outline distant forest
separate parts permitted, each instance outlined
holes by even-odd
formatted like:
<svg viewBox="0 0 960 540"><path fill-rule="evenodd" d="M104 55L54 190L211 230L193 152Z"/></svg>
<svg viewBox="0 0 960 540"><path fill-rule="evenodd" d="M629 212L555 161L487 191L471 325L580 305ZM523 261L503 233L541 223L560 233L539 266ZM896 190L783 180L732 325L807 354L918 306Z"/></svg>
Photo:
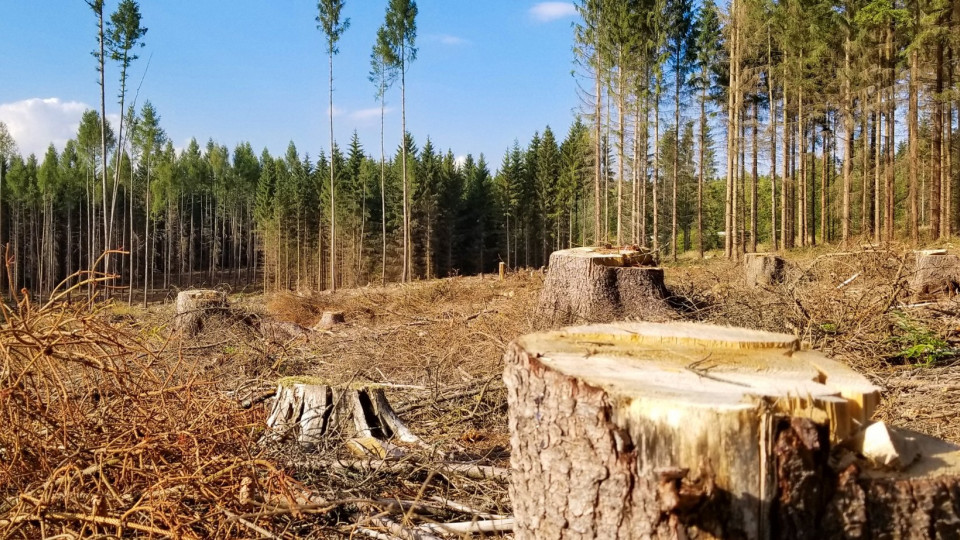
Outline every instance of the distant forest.
<svg viewBox="0 0 960 540"><path fill-rule="evenodd" d="M751 251L828 243L940 241L960 231L960 190L957 181L958 58L960 3L951 0L897 1L733 0L725 13L709 0L580 0L572 44L575 79L583 97L579 113L559 136L549 127L514 145L492 167L483 155L457 160L453 151L406 132L402 145L381 154L382 140L366 146L354 135L344 148L335 144L311 158L292 143L281 157L240 142L232 150L212 140L176 151L164 133L159 113L148 101L137 110L125 104L126 74L144 35L136 2L123 0L105 25L102 0L89 0L99 23L97 68L102 76L108 59L117 65L123 123L100 130L105 108L85 112L75 139L40 156L21 156L5 127L0 123L0 243L9 244L9 286L43 295L72 272L95 267L106 247L128 252L105 258L97 268L119 276L117 284L132 301L152 289L225 281L262 284L265 290L313 290L493 271L501 260L511 268L544 266L552 250L585 244L639 245L667 256L718 249L730 258ZM389 0L384 25L373 42L370 77L379 97L406 84L406 64L415 60L416 4L411 0ZM349 25L338 18L344 0L321 0L317 23L326 36L332 78L338 37Z"/></svg>

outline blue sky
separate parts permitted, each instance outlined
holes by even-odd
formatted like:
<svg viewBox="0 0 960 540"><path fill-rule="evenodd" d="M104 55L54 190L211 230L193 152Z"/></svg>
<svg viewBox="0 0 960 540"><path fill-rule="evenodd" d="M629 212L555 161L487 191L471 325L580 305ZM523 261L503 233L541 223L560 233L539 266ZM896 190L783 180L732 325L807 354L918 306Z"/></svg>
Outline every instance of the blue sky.
<svg viewBox="0 0 960 540"><path fill-rule="evenodd" d="M329 145L328 67L322 32L316 28L316 2L296 0L141 0L142 23L149 29L131 73L132 92L142 82L139 103L149 98L161 115L161 125L179 149L193 136L203 145L209 137L232 148L240 141L250 141L258 152L266 146L273 154L284 153L290 140L313 157ZM421 146L428 135L441 150L451 149L457 155L485 153L492 170L516 138L524 146L533 134L549 124L560 139L565 135L578 105L571 50L575 15L572 3L517 0L418 0L417 60L409 67L407 78L407 128ZM95 16L83 0L5 1L0 29L0 120L7 124L25 155L35 151L40 156L51 141L59 148L75 133L82 112L99 104L98 77L91 52L96 46ZM335 139L344 148L355 128L367 153L379 158L379 109L374 84L368 81L369 57L376 30L383 22L386 0L346 0L345 14L351 22L334 59ZM393 153L400 141L400 83L387 95L386 152ZM116 118L119 70L114 63L107 66L107 115ZM106 13L115 10L116 0L106 0Z"/></svg>

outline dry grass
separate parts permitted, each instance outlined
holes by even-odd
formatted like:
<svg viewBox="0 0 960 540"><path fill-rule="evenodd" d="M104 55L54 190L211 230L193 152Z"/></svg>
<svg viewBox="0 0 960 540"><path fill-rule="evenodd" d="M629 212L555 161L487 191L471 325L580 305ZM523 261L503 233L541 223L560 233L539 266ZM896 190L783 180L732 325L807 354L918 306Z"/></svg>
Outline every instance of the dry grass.
<svg viewBox="0 0 960 540"><path fill-rule="evenodd" d="M511 514L506 485L494 480L474 480L443 471L440 459L506 467L509 449L504 388L500 379L503 349L509 341L536 328L532 313L543 279L539 273L519 273L506 279L456 278L303 297L285 294L234 300L230 314L206 321L202 334L187 341L169 333L173 308L153 306L147 313L113 304L98 306L57 302L37 308L25 300L12 308L1 307L0 344L0 538L161 537L186 538L354 538L362 528L384 531L382 517L407 527L433 521L470 521L476 514L437 501L452 500L492 514ZM960 387L960 371L950 363L960 327L960 303L951 298L917 308L905 288L913 262L902 250L844 253L822 249L791 255L785 284L758 290L742 286L742 268L724 259L682 261L665 269L669 287L691 307L689 319L797 334L809 345L852 364L888 389L879 417L960 443L960 401L952 397ZM313 375L335 384L387 383L389 399L401 417L431 448L409 449L404 474L381 468L355 470L335 464L345 457L341 445L331 444L311 456L290 445L260 444L269 394L280 376ZM321 332L309 330L326 310L344 311L346 323ZM930 357L919 344L933 344L938 353Z"/></svg>

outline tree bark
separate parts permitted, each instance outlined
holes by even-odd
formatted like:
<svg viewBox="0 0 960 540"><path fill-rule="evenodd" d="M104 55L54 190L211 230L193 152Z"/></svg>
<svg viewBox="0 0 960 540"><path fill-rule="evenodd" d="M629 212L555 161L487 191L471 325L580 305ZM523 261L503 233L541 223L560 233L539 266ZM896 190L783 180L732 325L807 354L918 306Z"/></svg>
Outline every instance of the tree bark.
<svg viewBox="0 0 960 540"><path fill-rule="evenodd" d="M647 320L672 318L674 312L667 302L669 293L664 284L662 268L657 267L655 255L646 250L634 251L584 247L554 252L550 258L549 270L539 299L537 314L542 325L551 326L587 322L603 322L628 317L639 317Z"/></svg>

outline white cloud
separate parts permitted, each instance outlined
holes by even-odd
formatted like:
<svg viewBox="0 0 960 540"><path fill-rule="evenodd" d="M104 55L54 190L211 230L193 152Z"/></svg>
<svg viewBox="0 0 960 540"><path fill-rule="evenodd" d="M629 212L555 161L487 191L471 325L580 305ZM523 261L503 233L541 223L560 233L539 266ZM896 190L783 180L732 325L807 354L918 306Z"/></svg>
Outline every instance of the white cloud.
<svg viewBox="0 0 960 540"><path fill-rule="evenodd" d="M348 115L351 119L360 122L367 122L374 119L379 120L381 113L381 107L374 107L372 108L360 109L352 112ZM394 110L387 106L383 111L385 115L390 113Z"/></svg>
<svg viewBox="0 0 960 540"><path fill-rule="evenodd" d="M333 117L340 117L344 115L345 114L345 110L341 108L334 105L332 109L333 113ZM328 107L325 112L328 116L329 116L331 112L331 108L329 107Z"/></svg>
<svg viewBox="0 0 960 540"><path fill-rule="evenodd" d="M456 36L447 34L443 34L436 37L441 44L453 46L465 45L469 43L466 39Z"/></svg>
<svg viewBox="0 0 960 540"><path fill-rule="evenodd" d="M465 155L460 155L455 157L454 161L455 165L458 169L462 169L465 165L467 156Z"/></svg>
<svg viewBox="0 0 960 540"><path fill-rule="evenodd" d="M540 2L531 7L529 11L530 15L537 21L542 22L549 22L577 15L576 7L573 3L567 2L547 1L549 2Z"/></svg>
<svg viewBox="0 0 960 540"><path fill-rule="evenodd" d="M49 144L53 143L61 151L68 140L75 137L83 112L91 107L81 102L63 100L55 98L33 98L10 103L0 104L0 120L6 124L22 155L36 154L41 159Z"/></svg>

